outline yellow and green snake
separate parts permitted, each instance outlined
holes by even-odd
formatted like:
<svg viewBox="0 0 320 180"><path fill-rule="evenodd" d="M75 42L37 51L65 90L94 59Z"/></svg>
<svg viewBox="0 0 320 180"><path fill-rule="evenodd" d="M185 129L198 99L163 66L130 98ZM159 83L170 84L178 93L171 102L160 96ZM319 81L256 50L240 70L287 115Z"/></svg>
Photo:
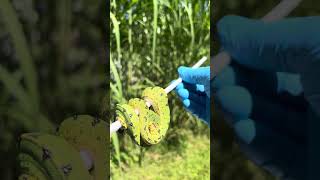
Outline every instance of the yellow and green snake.
<svg viewBox="0 0 320 180"><path fill-rule="evenodd" d="M128 104L121 104L117 105L116 110L117 119L121 122L122 127L127 130L128 133L137 144L142 146L149 145L153 145L159 143L164 137L168 129L170 121L170 110L168 104L168 98L166 93L164 89L160 87L147 87L142 93L142 99L134 98L129 100ZM151 105L150 109L145 102L147 102Z"/></svg>
<svg viewBox="0 0 320 180"><path fill-rule="evenodd" d="M79 115L67 119L62 122L56 134L52 135L43 133L31 133L23 134L18 144L19 152L17 159L19 174L19 180L103 180L109 178L108 170L108 139L110 135L107 130L109 126L105 121L86 115ZM148 87L143 91L141 99L137 98L130 99L127 104L118 104L116 107L116 118L120 121L122 126L137 144L143 146L149 146L159 143L164 137L168 129L170 121L170 113L167 95L163 89L159 87ZM92 164L88 167L80 153L85 151L92 160ZM148 108L147 101L151 106Z"/></svg>
<svg viewBox="0 0 320 180"><path fill-rule="evenodd" d="M64 120L57 131L55 135L40 133L31 133L23 134L19 143L19 152L17 160L18 160L19 180L103 180L108 178L108 143L109 133L105 130L109 127L106 122L87 115L78 115ZM88 156L93 160L93 163L89 169L83 161L80 152L88 152Z"/></svg>

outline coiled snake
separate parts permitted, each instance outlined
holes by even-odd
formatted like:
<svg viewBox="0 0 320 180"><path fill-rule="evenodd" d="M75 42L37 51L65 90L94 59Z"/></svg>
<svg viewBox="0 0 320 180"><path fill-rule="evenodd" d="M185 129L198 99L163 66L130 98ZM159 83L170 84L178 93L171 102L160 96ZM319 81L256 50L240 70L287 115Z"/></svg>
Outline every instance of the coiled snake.
<svg viewBox="0 0 320 180"><path fill-rule="evenodd" d="M23 134L19 143L19 152L17 160L19 173L19 180L102 180L108 178L108 144L107 140L110 136L106 129L110 128L106 122L87 115L79 115L64 120L61 124L55 135L40 133L31 133ZM169 126L170 118L170 113L167 95L163 89L159 87L149 87L144 90L142 94L142 99L134 98L129 100L128 104L118 104L116 107L116 116L128 133L137 144L143 146L149 146L159 143L164 137ZM92 165L88 165L80 154L86 151L86 157L92 158ZM146 102L150 103L151 107L149 108Z"/></svg>
<svg viewBox="0 0 320 180"><path fill-rule="evenodd" d="M123 128L128 130L128 133L137 144L142 146L149 145L153 145L159 143L164 137L168 129L170 121L170 110L168 104L168 99L167 94L163 88L159 87L147 87L142 93L142 99L134 98L129 100L128 104L121 104L117 105L116 110L116 118L120 121ZM150 103L151 107L149 108L146 103L146 102Z"/></svg>
<svg viewBox="0 0 320 180"><path fill-rule="evenodd" d="M56 135L53 135L41 133L31 133L23 134L19 143L19 152L17 160L19 173L19 180L103 180L108 178L108 163L107 158L109 155L107 150L108 146L107 139L110 136L106 130L108 127L107 123L96 118L86 115L81 115L66 119L67 120L63 121L58 130ZM84 163L80 152L88 152L88 154L93 161L93 165L88 169Z"/></svg>

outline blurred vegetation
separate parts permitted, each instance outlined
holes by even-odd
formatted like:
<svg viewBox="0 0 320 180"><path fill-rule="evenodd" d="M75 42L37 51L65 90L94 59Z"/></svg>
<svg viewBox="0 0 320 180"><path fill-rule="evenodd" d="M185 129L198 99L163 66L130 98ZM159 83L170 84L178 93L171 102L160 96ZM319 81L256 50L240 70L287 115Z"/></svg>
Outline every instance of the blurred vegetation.
<svg viewBox="0 0 320 180"><path fill-rule="evenodd" d="M111 94L111 113L117 103L126 101L131 98L140 96L143 89L150 86L166 87L171 81L177 78L177 68L182 65L191 66L203 56L209 56L210 40L210 33L209 0L174 0L170 1L166 0L141 1L133 0L111 0L111 21L110 44ZM209 179L209 158L210 154L209 147L209 128L204 124L195 118L182 107L180 102L172 92L169 96L169 104L171 111L171 121L169 130L165 139L159 144L149 148L141 148L134 144L130 138L123 132L112 135L111 148L111 178L116 179L160 179ZM172 162L177 158L177 162Z"/></svg>
<svg viewBox="0 0 320 180"><path fill-rule="evenodd" d="M255 179L264 180L274 180L275 178L267 172L254 165L241 151L236 143L232 129L230 129L223 119L220 113L214 112L213 118L214 136L213 150L214 154L212 160L213 171L214 179L224 180L228 180L232 179L237 180L257 180ZM213 32L216 32L216 24L223 16L233 14L239 15L252 18L260 18L272 9L275 5L279 4L279 0L257 1L257 0L227 0L223 1L213 1L211 15L212 16L211 25ZM320 14L320 2L316 2L311 0L303 0L301 4L289 16L312 16ZM219 43L216 37L212 37L213 41L212 45L212 54L216 54L219 49ZM217 36L214 33L213 36Z"/></svg>
<svg viewBox="0 0 320 180"><path fill-rule="evenodd" d="M105 28L106 18L105 1L75 0L59 0L55 1L31 0L0 0L0 7L0 125L0 179L7 180L15 179L14 171L18 137L23 132L53 132L56 126L64 119L75 114L89 114L94 116L99 115L103 98L106 94L106 75Z"/></svg>

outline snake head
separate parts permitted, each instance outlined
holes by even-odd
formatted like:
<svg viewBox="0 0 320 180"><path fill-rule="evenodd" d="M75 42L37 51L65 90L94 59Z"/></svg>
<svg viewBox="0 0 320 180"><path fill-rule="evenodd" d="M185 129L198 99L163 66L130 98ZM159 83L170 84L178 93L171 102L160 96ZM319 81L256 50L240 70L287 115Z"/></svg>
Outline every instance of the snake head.
<svg viewBox="0 0 320 180"><path fill-rule="evenodd" d="M140 145L140 125L139 118L135 111L133 107L126 104L118 104L116 107L116 119L120 121L122 126L126 129L128 130L129 134L134 140L136 143Z"/></svg>

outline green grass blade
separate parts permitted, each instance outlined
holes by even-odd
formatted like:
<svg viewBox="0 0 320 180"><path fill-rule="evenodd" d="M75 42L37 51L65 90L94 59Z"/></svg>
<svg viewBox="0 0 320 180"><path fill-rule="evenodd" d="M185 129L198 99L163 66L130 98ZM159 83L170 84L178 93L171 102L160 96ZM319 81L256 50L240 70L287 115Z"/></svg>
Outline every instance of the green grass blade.
<svg viewBox="0 0 320 180"><path fill-rule="evenodd" d="M116 18L114 14L110 12L110 17L114 27L113 32L115 33L116 37L117 52L118 58L119 60L121 57L121 53L120 38L119 23Z"/></svg>
<svg viewBox="0 0 320 180"><path fill-rule="evenodd" d="M130 28L128 30L128 34L129 50L131 54L133 51L132 35L132 25L133 21L132 12L132 8L130 8L129 12L128 10L129 20L129 24Z"/></svg>
<svg viewBox="0 0 320 180"><path fill-rule="evenodd" d="M110 53L110 68L115 80L116 85L120 95L122 96L123 95L122 90L122 85L120 77L115 65L113 59L112 60L112 56Z"/></svg>
<svg viewBox="0 0 320 180"><path fill-rule="evenodd" d="M20 23L14 9L8 0L1 0L0 3L0 13L2 13L2 17L6 27L12 39L16 54L21 66L20 66L26 80L26 85L28 89L28 93L31 95L32 99L33 107L36 109L40 108L39 107L39 97L37 80L36 69L30 52Z"/></svg>
<svg viewBox="0 0 320 180"><path fill-rule="evenodd" d="M118 137L116 133L113 133L111 136L112 143L115 149L115 156L119 164L119 167L121 162L120 155L120 148L119 141Z"/></svg>
<svg viewBox="0 0 320 180"><path fill-rule="evenodd" d="M158 21L158 0L153 0L153 33L152 50L152 60L154 63L156 56L156 43L157 37ZM159 64L159 60L161 59L158 59L157 62L158 66Z"/></svg>
<svg viewBox="0 0 320 180"><path fill-rule="evenodd" d="M191 41L190 45L190 49L193 50L194 43L195 39L194 24L193 19L193 13L192 4L187 2L185 3L183 3L183 5L187 13L190 25ZM192 51L189 52L192 53ZM192 55L191 53L190 55Z"/></svg>

